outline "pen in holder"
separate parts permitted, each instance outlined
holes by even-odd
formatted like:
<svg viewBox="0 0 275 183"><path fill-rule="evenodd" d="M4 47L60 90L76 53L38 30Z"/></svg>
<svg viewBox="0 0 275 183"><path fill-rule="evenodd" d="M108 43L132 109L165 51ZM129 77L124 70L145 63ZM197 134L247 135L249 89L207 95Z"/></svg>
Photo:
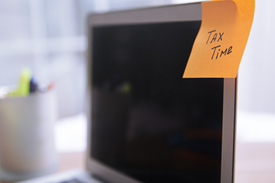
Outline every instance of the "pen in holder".
<svg viewBox="0 0 275 183"><path fill-rule="evenodd" d="M37 92L24 97L9 97L0 99L0 179L8 181L17 181L38 176L55 171L57 169L58 161L54 140L54 124L57 119L57 108L54 90L42 92Z"/></svg>

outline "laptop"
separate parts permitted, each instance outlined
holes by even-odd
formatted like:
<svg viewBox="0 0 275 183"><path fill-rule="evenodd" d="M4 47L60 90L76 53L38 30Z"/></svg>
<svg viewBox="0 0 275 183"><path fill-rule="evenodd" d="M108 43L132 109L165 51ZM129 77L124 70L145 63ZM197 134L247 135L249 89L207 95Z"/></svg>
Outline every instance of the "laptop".
<svg viewBox="0 0 275 183"><path fill-rule="evenodd" d="M88 83L87 102L88 128L87 171L73 171L32 180L26 182L51 182L76 183L80 182L95 183L205 183L233 183L234 161L235 119L236 101L236 78L219 78L183 79L182 76L201 24L202 11L200 2L190 4L176 5L90 15L88 19L88 35L89 39L88 56Z"/></svg>

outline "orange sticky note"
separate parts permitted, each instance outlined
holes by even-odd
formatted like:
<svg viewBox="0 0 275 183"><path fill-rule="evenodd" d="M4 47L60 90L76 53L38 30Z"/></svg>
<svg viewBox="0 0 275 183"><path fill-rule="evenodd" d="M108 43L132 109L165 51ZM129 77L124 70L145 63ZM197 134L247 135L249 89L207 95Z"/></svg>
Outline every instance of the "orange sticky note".
<svg viewBox="0 0 275 183"><path fill-rule="evenodd" d="M195 41L184 73L182 78L235 78L237 75L239 66L247 43L253 21L255 6L255 0L214 0L212 1L202 2L202 21L200 30Z"/></svg>

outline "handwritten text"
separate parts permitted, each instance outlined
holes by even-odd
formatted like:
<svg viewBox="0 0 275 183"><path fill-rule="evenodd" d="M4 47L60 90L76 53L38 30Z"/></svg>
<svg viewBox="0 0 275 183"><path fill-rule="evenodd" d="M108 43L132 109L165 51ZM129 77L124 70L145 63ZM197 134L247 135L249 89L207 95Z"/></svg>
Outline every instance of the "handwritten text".
<svg viewBox="0 0 275 183"><path fill-rule="evenodd" d="M226 48L222 47L221 43L223 40L224 32L218 32L215 30L213 30L208 32L208 38L206 42L206 44L220 43L220 44L211 48L212 52L212 55L211 60L220 58L220 57L228 55L232 53L233 51L233 46L230 46Z"/></svg>

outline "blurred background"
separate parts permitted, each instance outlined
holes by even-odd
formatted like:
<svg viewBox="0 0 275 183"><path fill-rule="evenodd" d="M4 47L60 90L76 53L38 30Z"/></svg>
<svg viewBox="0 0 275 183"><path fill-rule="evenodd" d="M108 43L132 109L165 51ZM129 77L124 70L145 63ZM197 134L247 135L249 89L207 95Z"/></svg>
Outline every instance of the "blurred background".
<svg viewBox="0 0 275 183"><path fill-rule="evenodd" d="M13 85L17 83L22 67L28 67L32 69L34 76L38 83L48 83L52 81L56 82L56 89L58 97L58 112L60 118L76 115L84 112L85 79L85 67L86 59L85 54L87 46L86 33L86 18L90 13L129 9L143 7L173 4L188 2L198 2L198 0L88 0L0 0L0 71L0 86ZM273 0L256 0L256 9L254 22L246 50L239 71L238 102L238 118L252 118L243 121L240 125L239 131L245 133L239 135L239 140L250 141L259 141L263 140L268 141L275 141L275 134L269 126L275 127L275 99L274 95L275 91L275 86L274 82L275 74L272 69L275 65L273 54L273 46L275 26L273 22L275 14L272 8L275 4ZM258 117L265 116L259 124ZM260 134L260 129L266 130L264 134ZM257 136L253 137L247 135L252 135L253 130ZM249 131L245 126L249 124Z"/></svg>
<svg viewBox="0 0 275 183"><path fill-rule="evenodd" d="M58 104L58 111L60 122L57 128L57 143L62 151L85 150L85 138L86 118L84 114L85 88L86 81L85 74L87 40L86 37L86 17L91 13L147 7L163 5L176 4L188 2L200 2L196 0L77 0L0 0L0 86L15 85L18 81L20 72L23 67L28 67L32 69L34 76L38 83L48 83L52 81L56 82L56 88ZM275 143L275 85L274 81L275 77L275 73L273 67L275 67L274 56L275 26L274 22L275 18L275 12L272 7L275 7L275 1L271 0L256 0L256 7L254 23L251 32L247 47L239 70L238 101L238 107L237 142L242 143ZM74 148L64 143L64 138L70 138L76 141ZM78 127L79 133L72 137L72 131ZM72 121L78 121L77 124Z"/></svg>

